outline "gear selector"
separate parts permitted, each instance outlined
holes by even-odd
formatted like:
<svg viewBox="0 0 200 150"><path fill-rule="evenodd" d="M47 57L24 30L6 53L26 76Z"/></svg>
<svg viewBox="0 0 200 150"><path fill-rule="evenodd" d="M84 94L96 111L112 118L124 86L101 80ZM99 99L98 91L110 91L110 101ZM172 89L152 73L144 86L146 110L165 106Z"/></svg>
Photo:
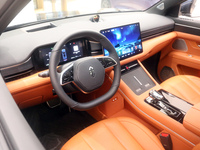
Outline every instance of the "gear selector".
<svg viewBox="0 0 200 150"><path fill-rule="evenodd" d="M159 92L155 90L151 90L149 93L149 97L150 96L156 100L162 100L164 98Z"/></svg>
<svg viewBox="0 0 200 150"><path fill-rule="evenodd" d="M182 111L175 107L171 105L167 99L158 91L155 90L151 90L149 93L149 97L146 98L145 101L147 103L159 110L161 112L182 123L184 115L184 113Z"/></svg>

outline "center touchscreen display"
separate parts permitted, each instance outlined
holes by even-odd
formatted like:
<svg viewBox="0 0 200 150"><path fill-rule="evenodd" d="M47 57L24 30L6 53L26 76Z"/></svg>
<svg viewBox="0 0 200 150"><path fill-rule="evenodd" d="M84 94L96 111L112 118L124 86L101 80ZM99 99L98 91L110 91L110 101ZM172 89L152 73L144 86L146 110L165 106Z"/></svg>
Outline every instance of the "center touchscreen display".
<svg viewBox="0 0 200 150"><path fill-rule="evenodd" d="M82 42L78 40L79 41L73 41L68 43L64 45L61 51L61 58L60 62L61 64L68 61L73 60L77 58L79 58L83 56L83 47ZM44 61L45 66L48 67L52 49L53 49L53 45L52 47L48 47L40 49L39 53L41 54Z"/></svg>
<svg viewBox="0 0 200 150"><path fill-rule="evenodd" d="M134 23L136 24L133 24L117 27L101 30L100 33L107 37L113 45L118 55L120 60L130 57L143 52L141 37L140 27L139 23ZM104 51L105 56L108 56L109 54L109 53L105 48Z"/></svg>

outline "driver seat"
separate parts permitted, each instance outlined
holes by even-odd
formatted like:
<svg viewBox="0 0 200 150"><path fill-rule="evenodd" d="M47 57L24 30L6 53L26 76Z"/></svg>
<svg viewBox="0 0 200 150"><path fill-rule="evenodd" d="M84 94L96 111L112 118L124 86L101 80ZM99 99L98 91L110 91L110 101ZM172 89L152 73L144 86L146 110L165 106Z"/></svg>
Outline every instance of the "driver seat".
<svg viewBox="0 0 200 150"><path fill-rule="evenodd" d="M106 149L111 150L122 149L134 149L141 150L143 149L164 150L164 149L161 143L155 134L154 134L146 127L139 122L131 118L121 117L119 118L113 118L104 120L96 123L88 127L77 134L73 137L63 146L61 150L78 150L82 149L87 150L94 150L92 149L99 150Z"/></svg>

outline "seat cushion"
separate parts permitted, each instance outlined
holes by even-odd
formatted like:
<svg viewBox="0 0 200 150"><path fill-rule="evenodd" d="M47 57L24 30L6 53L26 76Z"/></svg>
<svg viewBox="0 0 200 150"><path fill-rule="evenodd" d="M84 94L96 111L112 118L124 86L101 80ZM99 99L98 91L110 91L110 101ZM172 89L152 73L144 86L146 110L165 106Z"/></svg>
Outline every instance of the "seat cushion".
<svg viewBox="0 0 200 150"><path fill-rule="evenodd" d="M106 149L110 150L127 149L131 149L131 150L135 149L139 150L143 149L160 150L164 150L158 138L148 129L143 125L137 121L132 119L133 118L127 118L123 117L121 118L116 118L108 119L104 120L92 125L80 132L69 140L62 148L62 150L68 150L68 149L72 150L77 149L75 150L85 149L83 150L92 149L99 150Z"/></svg>
<svg viewBox="0 0 200 150"><path fill-rule="evenodd" d="M200 150L200 143L196 145L192 150Z"/></svg>
<svg viewBox="0 0 200 150"><path fill-rule="evenodd" d="M177 75L179 76L175 76L167 80L162 83L161 82L161 87L165 90L187 101L193 104L199 103L200 101L200 78L194 76L186 75Z"/></svg>

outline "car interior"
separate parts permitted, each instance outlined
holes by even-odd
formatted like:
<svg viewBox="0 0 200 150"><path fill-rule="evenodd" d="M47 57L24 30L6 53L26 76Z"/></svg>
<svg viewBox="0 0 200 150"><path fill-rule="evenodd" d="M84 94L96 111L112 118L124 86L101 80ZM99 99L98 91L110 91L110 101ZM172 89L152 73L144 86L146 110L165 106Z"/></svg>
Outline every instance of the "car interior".
<svg viewBox="0 0 200 150"><path fill-rule="evenodd" d="M101 12L57 19L51 19L35 23L30 23L9 27L8 25L23 7L27 4L30 0L4 0L0 5L0 96L0 149L27 150L46 149L50 150L85 149L126 149L193 150L200 150L200 20L179 17L181 11L185 13L180 7L186 0L160 0L144 11L125 11ZM187 9L191 10L194 2L199 0L188 0ZM102 4L108 5L118 5L113 2L103 0Z"/></svg>

